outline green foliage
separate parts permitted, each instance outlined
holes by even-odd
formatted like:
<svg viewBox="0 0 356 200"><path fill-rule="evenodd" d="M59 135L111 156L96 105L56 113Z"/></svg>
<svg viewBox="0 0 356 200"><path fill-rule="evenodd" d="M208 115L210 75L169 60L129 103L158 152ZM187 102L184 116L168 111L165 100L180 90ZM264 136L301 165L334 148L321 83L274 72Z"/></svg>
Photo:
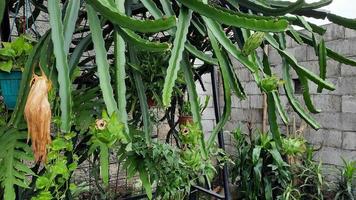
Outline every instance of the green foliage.
<svg viewBox="0 0 356 200"><path fill-rule="evenodd" d="M35 173L22 161L30 161L34 159L30 148L25 142L26 138L26 133L25 129L17 129L11 128L7 130L6 127L3 126L0 131L0 144L2 148L0 150L0 178L1 186L4 190L4 199L9 200L15 200L16 198L15 187L28 188L30 183L29 176L35 176Z"/></svg>
<svg viewBox="0 0 356 200"><path fill-rule="evenodd" d="M356 161L347 161L344 159L342 159L344 164L344 166L340 171L340 176L338 184L337 191L335 198L335 200L344 200L348 199L353 200L355 199L354 193L355 188L356 172Z"/></svg>
<svg viewBox="0 0 356 200"><path fill-rule="evenodd" d="M181 114L184 116L192 116L191 108L191 104L187 101L183 102L183 104L181 110Z"/></svg>
<svg viewBox="0 0 356 200"><path fill-rule="evenodd" d="M48 7L50 23L52 29L51 34L53 45L53 52L55 56L56 60L56 67L58 72L59 94L61 99L60 103L61 109L61 130L65 133L69 133L71 125L72 104L72 100L71 91L72 91L68 64L67 55L64 43L64 26L62 22L62 18L59 1L57 0L48 0ZM71 21L67 19L66 23L71 23ZM71 35L67 36L71 38Z"/></svg>
<svg viewBox="0 0 356 200"><path fill-rule="evenodd" d="M137 173L139 174L144 187L150 200L152 197L152 184L156 184L156 195L163 199L182 199L189 192L191 181L190 177L191 173L185 163L183 162L177 149L167 144L152 142L151 146L147 146L145 139L141 136L143 132L131 130L130 132L135 134L131 143L127 145L121 145L118 156L120 161L123 161L125 167L128 171L128 178L132 177Z"/></svg>
<svg viewBox="0 0 356 200"><path fill-rule="evenodd" d="M35 184L36 191L37 195L30 200L42 200L61 199L65 199L65 195L70 188L70 187L74 187L73 182L70 186L70 179L73 172L77 167L79 157L73 151L73 146L72 139L77 134L73 133L68 133L63 136L65 137L60 136L54 139L50 145L47 157L47 162L45 166L45 173L42 175L37 177Z"/></svg>
<svg viewBox="0 0 356 200"><path fill-rule="evenodd" d="M114 113L110 116L104 111L102 114L102 119L96 120L95 124L91 128L91 137L89 142L90 148L88 153L91 154L97 151L99 152L100 162L100 170L101 176L106 187L108 186L109 182L109 154L110 148L112 148L115 144L120 142L124 144L128 142L129 138L125 132L125 125L118 121L116 113Z"/></svg>
<svg viewBox="0 0 356 200"><path fill-rule="evenodd" d="M236 129L233 134L237 154L233 158L235 165L232 165L231 170L233 183L237 185L237 191L239 191L239 199L317 199L323 199L323 191L325 188L325 184L321 170L321 164L315 163L312 159L313 150L307 148L305 140L301 138L294 138L290 137L282 138L282 144L281 148L277 148L275 140L270 133L263 133L257 132L251 135L248 135L242 132L241 129Z"/></svg>
<svg viewBox="0 0 356 200"><path fill-rule="evenodd" d="M31 52L33 47L32 42L33 44L33 38L32 40L29 36L23 35L22 35L16 39L12 42L4 42L2 43L4 47L0 49L0 70L2 71L9 72L12 70L22 70L24 67L27 58Z"/></svg>
<svg viewBox="0 0 356 200"><path fill-rule="evenodd" d="M336 89L326 78L327 71L326 62L328 57L345 64L356 66L356 61L343 56L329 49L322 38L326 30L307 21L303 17L325 18L349 28L355 28L355 20L343 18L317 9L329 4L332 0L323 0L312 3L299 0L293 2L283 1L272 1L230 0L226 1L190 0L131 1L111 0L87 0L84 8L81 1L69 0L62 4L57 0L49 0L42 4L35 1L30 2L34 8L32 19L36 22L39 11L49 12L51 30L42 36L32 50L21 37L12 43L4 43L4 48L0 49L1 68L10 71L13 66L24 68L17 106L7 125L20 125L32 74L36 66L40 65L45 74L52 80L54 89L50 97L53 113L53 132L60 130L64 133L53 140L48 157L49 164L35 175L22 166L23 155L29 154L22 129L11 135L6 130L2 135L5 153L0 155L1 168L0 181L5 193L5 199L15 199L14 184L25 197L30 199L36 186L35 199L70 198L71 190L75 191L75 186L69 184L74 168L89 157L94 157L94 163L100 161L100 174L105 186L109 186L109 154L120 147L119 156L131 177L138 173L149 199L156 185L158 197L165 199L181 199L189 192L190 185L202 183L201 178L209 180L216 174L212 160L217 159L220 165L229 159L214 145L217 136L231 116L232 94L244 100L246 95L234 67L235 59L243 66L247 68L262 91L267 93L269 121L272 133L262 134L256 138L235 134L239 157L235 159L235 178L238 177L239 189L246 199L322 199L322 188L324 184L319 165L312 162L310 156L298 163L292 163L310 153L301 138L282 138L277 122L277 112L284 123L288 123L288 116L281 103L277 89L282 82L289 102L298 115L315 129L322 127L310 113L320 112L310 99L309 84L316 84L319 92ZM220 121L206 142L202 131L201 118L202 109L198 99L195 84L203 75L212 71L213 65L217 65L223 86L224 108ZM182 109L193 114L194 123L185 127L190 133L176 138L178 146L183 143L182 149L152 141L153 121L150 117L152 111L147 104L147 99L153 98L166 115L156 123L168 123L171 129L168 135L175 134L177 114L187 91L190 108ZM319 61L320 73L316 74L299 64L294 56L286 51L286 33L300 45L308 45L314 48ZM278 52L283 61L283 81L276 77L265 51L261 57L256 52L267 46ZM292 70L296 73L303 86L303 103L295 97L291 75ZM27 188L24 174L32 176L31 188ZM294 26L305 28L306 33L295 31ZM13 9L15 1L8 1L8 7ZM0 14L4 9L4 4L0 2ZM351 174L348 166L343 175ZM27 59L19 59L20 51ZM105 108L109 114L99 114ZM95 125L95 120L102 117Z"/></svg>

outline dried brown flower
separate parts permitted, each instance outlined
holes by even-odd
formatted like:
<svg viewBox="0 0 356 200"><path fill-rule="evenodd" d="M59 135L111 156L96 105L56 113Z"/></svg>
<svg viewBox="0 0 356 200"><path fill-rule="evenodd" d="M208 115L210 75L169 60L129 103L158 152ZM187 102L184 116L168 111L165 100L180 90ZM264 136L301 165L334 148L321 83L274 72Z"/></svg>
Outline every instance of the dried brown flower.
<svg viewBox="0 0 356 200"><path fill-rule="evenodd" d="M25 118L27 122L28 128L28 141L31 136L32 147L34 154L36 162L45 162L47 153L47 145L51 143L50 131L51 115L51 111L50 104L48 100L48 93L51 88L51 83L44 74L41 76L34 75L31 83L31 87L26 103L24 113Z"/></svg>
<svg viewBox="0 0 356 200"><path fill-rule="evenodd" d="M96 128L99 130L104 130L106 128L107 122L103 119L97 119L96 122Z"/></svg>

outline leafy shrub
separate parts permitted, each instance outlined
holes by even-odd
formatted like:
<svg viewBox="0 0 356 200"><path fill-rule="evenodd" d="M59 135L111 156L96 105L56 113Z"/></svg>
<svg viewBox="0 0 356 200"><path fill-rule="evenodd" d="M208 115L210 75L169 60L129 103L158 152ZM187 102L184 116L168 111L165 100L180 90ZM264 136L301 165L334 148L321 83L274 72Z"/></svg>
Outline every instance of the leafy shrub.
<svg viewBox="0 0 356 200"><path fill-rule="evenodd" d="M237 185L238 197L242 199L323 199L322 191L325 184L321 172L321 164L314 163L311 157L313 150L306 146L304 138L289 138L291 137L282 138L282 146L279 148L273 138L271 133L264 133L258 132L251 135L244 134L239 128L233 132L234 144L236 152L233 156L233 162L236 164L231 166L232 183Z"/></svg>

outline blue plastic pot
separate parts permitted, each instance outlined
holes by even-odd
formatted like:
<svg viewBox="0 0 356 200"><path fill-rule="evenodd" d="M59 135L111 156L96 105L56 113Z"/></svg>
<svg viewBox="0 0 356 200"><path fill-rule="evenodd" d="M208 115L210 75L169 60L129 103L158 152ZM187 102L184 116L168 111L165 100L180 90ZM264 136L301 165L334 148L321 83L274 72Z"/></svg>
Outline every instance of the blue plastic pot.
<svg viewBox="0 0 356 200"><path fill-rule="evenodd" d="M0 81L1 95L3 96L5 105L6 105L7 109L12 110L15 108L19 90L22 74L22 72L18 71L13 71L10 73L4 72L0 72Z"/></svg>

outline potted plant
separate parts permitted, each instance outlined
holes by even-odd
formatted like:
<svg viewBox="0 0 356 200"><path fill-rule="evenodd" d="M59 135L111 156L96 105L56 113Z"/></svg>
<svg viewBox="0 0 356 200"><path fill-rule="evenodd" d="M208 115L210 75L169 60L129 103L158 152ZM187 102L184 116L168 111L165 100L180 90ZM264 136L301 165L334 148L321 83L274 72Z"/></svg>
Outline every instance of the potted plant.
<svg viewBox="0 0 356 200"><path fill-rule="evenodd" d="M184 103L183 101L183 104L181 108L180 116L179 117L178 122L180 126L181 128L181 126L185 126L189 124L192 124L193 123L193 119L191 111L191 107L189 102L185 101Z"/></svg>
<svg viewBox="0 0 356 200"><path fill-rule="evenodd" d="M31 45L32 40L26 36L22 35L12 42L3 42L3 48L0 49L0 83L1 93L4 99L4 102L7 108L11 110L15 107L22 74L22 70L26 61L28 56L32 49L32 43Z"/></svg>

